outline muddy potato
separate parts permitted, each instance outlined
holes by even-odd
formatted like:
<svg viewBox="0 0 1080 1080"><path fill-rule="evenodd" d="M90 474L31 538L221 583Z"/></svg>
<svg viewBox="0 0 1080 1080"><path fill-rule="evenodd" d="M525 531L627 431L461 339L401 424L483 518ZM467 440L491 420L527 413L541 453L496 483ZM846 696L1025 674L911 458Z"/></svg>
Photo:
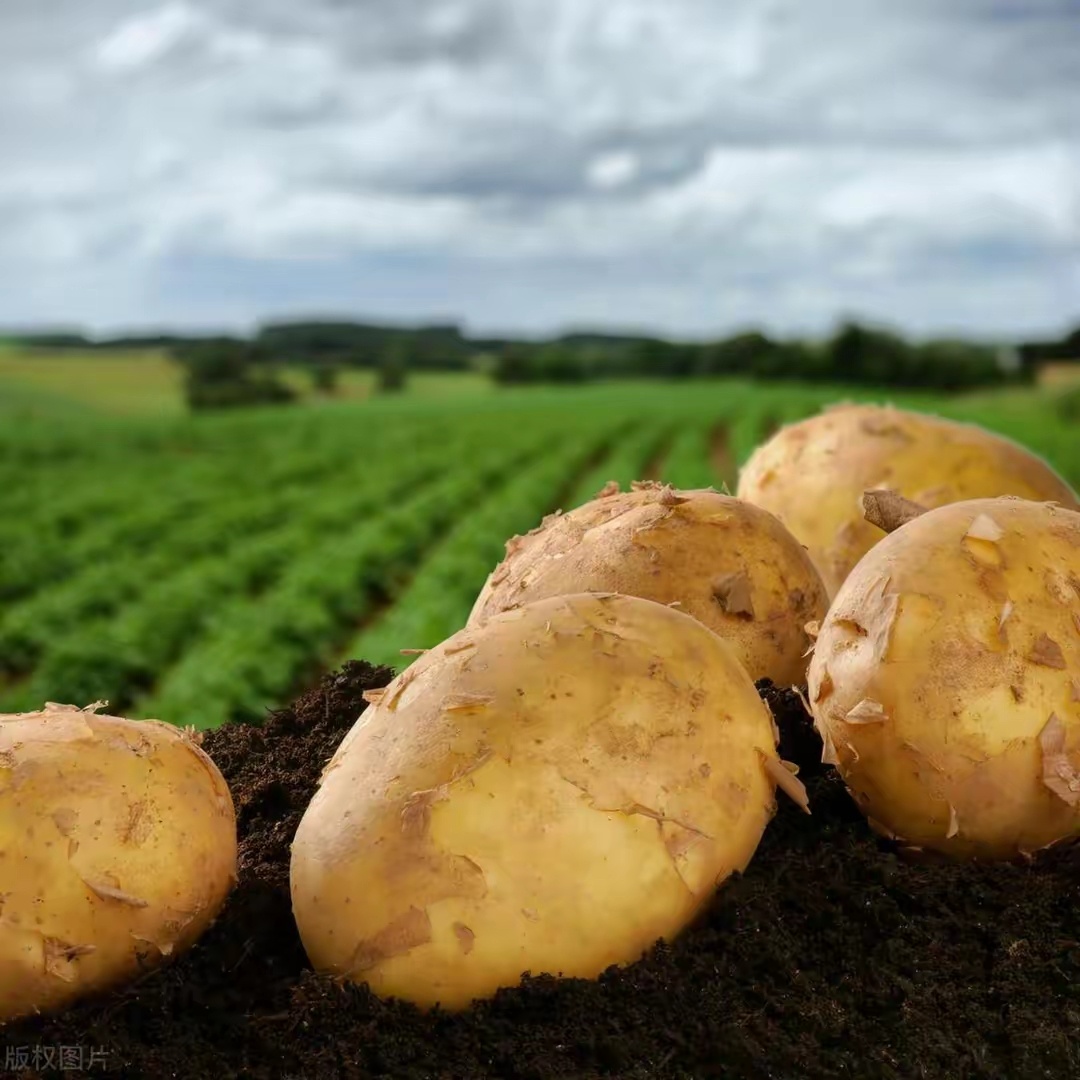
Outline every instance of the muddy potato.
<svg viewBox="0 0 1080 1080"><path fill-rule="evenodd" d="M235 881L237 842L233 804L226 783L207 755L183 731L161 722L128 720L52 703L39 712L0 716L0 1023L25 1014L57 1010L122 983L188 948L215 918Z"/></svg>
<svg viewBox="0 0 1080 1080"><path fill-rule="evenodd" d="M835 598L819 635L809 672L809 698L826 753L875 827L912 845L961 857L1008 858L1080 833L1080 514L1049 504L1007 498L963 502L926 512L883 539L857 566Z"/></svg>
<svg viewBox="0 0 1080 1080"><path fill-rule="evenodd" d="M506 558L493 572L475 603L469 622L473 625L496 613L541 598L575 592L618 592L668 604L673 603L729 641L755 681L766 677L783 686L805 683L809 641L804 626L825 616L827 598L822 581L805 550L774 516L751 504L711 490L676 491L660 484L642 484L625 493L612 484L596 498L569 512L548 517L539 529L508 542Z"/></svg>
<svg viewBox="0 0 1080 1080"><path fill-rule="evenodd" d="M969 499L1010 495L1041 501L1056 501L1076 509L1080 505L1068 484L1043 460L1010 440L977 427L918 413L873 405L844 405L781 429L752 455L740 473L737 495L774 513L808 549L832 597L857 562L881 538L881 533L861 518L860 498L865 489L888 488L928 508Z"/></svg>
<svg viewBox="0 0 1080 1080"><path fill-rule="evenodd" d="M795 781L777 761L773 720L727 644L687 615L636 597L577 595L539 601L460 632L423 656L368 708L340 746L299 826L292 850L291 881L294 915L315 969L370 985L376 993L454 1009L518 982L524 971L593 977L611 965L635 960L656 938L673 936L694 916L728 875L748 864L774 808L774 777Z"/></svg>

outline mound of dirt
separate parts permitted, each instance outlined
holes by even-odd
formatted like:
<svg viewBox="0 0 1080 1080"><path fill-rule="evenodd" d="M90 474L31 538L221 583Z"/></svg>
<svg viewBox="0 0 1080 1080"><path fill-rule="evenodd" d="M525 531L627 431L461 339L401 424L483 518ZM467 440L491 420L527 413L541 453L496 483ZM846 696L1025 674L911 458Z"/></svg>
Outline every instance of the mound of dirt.
<svg viewBox="0 0 1080 1080"><path fill-rule="evenodd" d="M749 869L724 887L699 925L630 966L590 981L535 977L462 1015L423 1014L401 1003L381 1001L362 988L341 988L311 974L291 917L288 884L289 844L325 763L363 709L362 691L388 683L392 672L354 661L260 727L234 726L209 734L205 744L235 791L241 838L240 884L219 921L189 955L105 1001L0 1029L0 1063L34 1047L94 1047L108 1075L138 1078L462 1078L859 1077L1068 1077L1080 1075L1080 856L1075 846L1052 850L1028 866L959 866L912 862L871 834L832 769L820 766L820 744L796 694L760 684L783 732L782 752L800 764L814 811L808 818L784 799ZM27 1069L15 1076L72 1076L72 1072Z"/></svg>

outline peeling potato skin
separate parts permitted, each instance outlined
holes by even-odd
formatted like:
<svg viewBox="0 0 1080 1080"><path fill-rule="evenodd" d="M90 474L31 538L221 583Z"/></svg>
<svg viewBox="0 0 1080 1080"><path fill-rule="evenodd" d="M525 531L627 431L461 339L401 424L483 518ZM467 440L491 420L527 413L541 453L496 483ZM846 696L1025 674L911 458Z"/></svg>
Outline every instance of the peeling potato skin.
<svg viewBox="0 0 1080 1080"><path fill-rule="evenodd" d="M754 680L768 678L781 687L805 683L808 644L805 624L822 618L828 606L825 587L805 550L772 514L739 499L709 490L680 491L654 484L601 496L568 513L549 517L539 530L510 542L507 557L493 572L474 605L469 622L472 626L497 613L539 599L574 592L615 592L678 606L731 643Z"/></svg>
<svg viewBox="0 0 1080 1080"><path fill-rule="evenodd" d="M207 755L180 728L154 721L131 721L69 706L51 705L39 712L0 716L0 1023L31 1013L56 1011L125 982L189 948L215 918L236 880L237 839L234 806L226 783Z"/></svg>
<svg viewBox="0 0 1080 1080"><path fill-rule="evenodd" d="M775 788L762 759L776 760L776 729L750 678L726 643L688 615L640 598L580 594L538 601L462 631L418 660L356 724L331 762L292 844L292 904L303 943L316 970L370 985L376 993L454 1010L518 982L525 971L594 978L611 965L634 961L659 937L672 938L695 916L725 878L748 863L775 808ZM446 706L467 699L476 703L470 710Z"/></svg>
<svg viewBox="0 0 1080 1080"><path fill-rule="evenodd" d="M884 831L913 845L962 858L1005 859L1032 852L1080 832L1080 702L1076 693L1080 662L1080 514L1052 504L1003 498L956 503L928 512L882 540L857 566L838 594L821 629L809 673L809 697L817 728L860 807ZM1001 529L995 542L977 538L996 534L984 518ZM1063 737L1059 755L1053 757L1054 740Z"/></svg>
<svg viewBox="0 0 1080 1080"><path fill-rule="evenodd" d="M928 415L876 405L844 405L783 428L754 452L741 471L737 495L775 514L808 550L832 597L861 557L882 539L882 532L864 519L860 501L863 491L886 488L928 508L974 499L1010 495L1037 501L1055 501L1068 508L1080 509L1076 493L1045 461L1012 441L978 427Z"/></svg>

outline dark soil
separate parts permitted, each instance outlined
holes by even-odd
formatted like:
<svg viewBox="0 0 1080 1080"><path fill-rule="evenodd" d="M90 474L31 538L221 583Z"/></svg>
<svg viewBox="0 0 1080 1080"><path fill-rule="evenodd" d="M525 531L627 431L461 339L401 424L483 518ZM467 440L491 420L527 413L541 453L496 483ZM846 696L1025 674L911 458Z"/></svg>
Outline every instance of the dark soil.
<svg viewBox="0 0 1080 1080"><path fill-rule="evenodd" d="M1075 848L1052 851L1030 866L953 866L911 862L871 835L833 771L818 764L820 746L796 695L761 686L783 730L783 752L801 765L814 810L809 818L784 799L747 874L726 884L700 925L625 970L613 970L596 982L534 978L463 1015L423 1015L401 1004L378 1001L363 988L339 988L310 974L291 919L287 880L289 843L323 765L362 709L361 691L387 682L389 671L354 662L260 728L233 727L208 735L205 745L234 788L242 838L241 881L222 918L192 953L116 997L53 1019L14 1024L0 1032L0 1048L60 1044L105 1048L110 1075L133 1077L229 1078L437 1077L470 1078L853 1077L1075 1077L1080 1073L1080 856Z"/></svg>

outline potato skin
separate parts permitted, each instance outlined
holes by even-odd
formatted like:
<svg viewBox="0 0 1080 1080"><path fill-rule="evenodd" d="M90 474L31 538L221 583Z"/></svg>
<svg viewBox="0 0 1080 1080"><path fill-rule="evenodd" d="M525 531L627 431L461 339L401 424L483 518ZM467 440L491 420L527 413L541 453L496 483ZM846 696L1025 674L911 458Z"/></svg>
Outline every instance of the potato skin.
<svg viewBox="0 0 1080 1080"><path fill-rule="evenodd" d="M809 641L804 626L823 617L829 603L824 586L806 551L773 515L745 501L710 490L676 491L658 484L647 484L630 491L604 494L565 514L551 516L533 533L509 541L505 560L494 570L474 605L469 622L472 626L493 614L541 598L576 592L617 592L668 604L678 602L682 611L699 620L730 643L755 681L767 677L780 686L805 684Z"/></svg>
<svg viewBox="0 0 1080 1080"><path fill-rule="evenodd" d="M1075 492L1045 461L1012 441L978 427L920 413L874 405L843 405L783 428L754 452L741 471L737 495L774 513L807 548L832 597L858 561L883 535L863 518L859 500L865 490L888 488L928 508L971 499L1012 495L1037 501L1055 501L1074 509L1080 508Z"/></svg>
<svg viewBox="0 0 1080 1080"><path fill-rule="evenodd" d="M809 671L809 695L816 724L826 744L825 760L835 762L856 800L877 828L913 845L963 858L1002 859L1033 851L1080 832L1080 547L1080 514L1049 504L1006 498L968 501L929 511L885 538L859 564L839 592L822 627Z"/></svg>
<svg viewBox="0 0 1080 1080"><path fill-rule="evenodd" d="M207 755L181 729L154 721L133 721L52 703L41 711L0 717L0 1023L29 1013L54 1011L122 983L188 948L213 921L235 882L237 847L234 807L226 783Z"/></svg>
<svg viewBox="0 0 1080 1080"><path fill-rule="evenodd" d="M541 600L458 633L425 655L391 684L379 703L368 708L337 750L295 836L291 872L293 909L304 945L317 970L368 983L376 993L455 1010L518 981L525 970L594 978L612 964L633 961L659 937L671 937L689 922L728 874L747 865L775 808L774 787L762 758L776 761L776 729L753 684L727 645L693 618L638 597L578 595Z"/></svg>

